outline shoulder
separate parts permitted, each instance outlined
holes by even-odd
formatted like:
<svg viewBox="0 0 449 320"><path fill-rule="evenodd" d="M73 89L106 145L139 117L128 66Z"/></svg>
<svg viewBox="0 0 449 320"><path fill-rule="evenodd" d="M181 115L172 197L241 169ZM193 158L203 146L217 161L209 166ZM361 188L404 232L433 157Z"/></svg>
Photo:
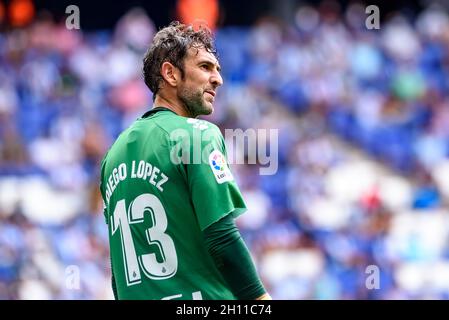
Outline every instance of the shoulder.
<svg viewBox="0 0 449 320"><path fill-rule="evenodd" d="M191 118L184 117L172 114L158 117L155 120L160 128L170 135L177 135L181 132L190 135L204 135L217 137L217 138L222 136L219 128L214 124L206 120Z"/></svg>
<svg viewBox="0 0 449 320"><path fill-rule="evenodd" d="M201 119L187 118L186 121L190 131L198 131L202 133L206 133L210 135L222 136L219 127L214 124L206 120Z"/></svg>

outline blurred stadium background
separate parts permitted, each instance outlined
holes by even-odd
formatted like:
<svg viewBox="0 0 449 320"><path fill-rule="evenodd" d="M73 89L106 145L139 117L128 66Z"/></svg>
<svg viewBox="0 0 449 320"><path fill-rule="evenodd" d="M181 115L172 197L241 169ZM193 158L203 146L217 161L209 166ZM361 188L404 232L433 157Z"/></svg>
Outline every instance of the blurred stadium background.
<svg viewBox="0 0 449 320"><path fill-rule="evenodd" d="M275 176L260 176L258 165L234 165L233 169L250 210L238 220L239 227L250 248L267 288L275 299L449 299L449 30L448 1L392 1L388 4L352 1L219 1L215 0L129 1L112 5L95 1L64 1L0 0L0 299L112 299L107 234L98 187L98 164L105 152L120 132L151 106L151 94L141 79L141 60L154 32L173 19L204 18L215 28L225 84L217 96L216 111L209 119L223 128L279 128L279 169ZM66 7L71 4L79 5L81 30L69 30L65 27ZM370 4L378 4L380 9L380 30L367 30L365 7ZM371 265L379 269L379 286L373 289L366 287Z"/></svg>

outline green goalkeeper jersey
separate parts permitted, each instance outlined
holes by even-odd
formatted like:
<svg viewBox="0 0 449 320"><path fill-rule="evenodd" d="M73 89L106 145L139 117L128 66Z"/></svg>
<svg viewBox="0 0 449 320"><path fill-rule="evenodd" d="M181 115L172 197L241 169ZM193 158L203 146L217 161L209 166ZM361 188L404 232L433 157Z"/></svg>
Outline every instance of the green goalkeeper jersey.
<svg viewBox="0 0 449 320"><path fill-rule="evenodd" d="M102 161L100 188L105 205L104 212L109 231L111 261L119 299L235 299L205 247L202 231L228 214L236 216L247 210L241 194L235 182L226 160L227 156L223 137L216 126L206 121L179 116L167 108L157 108L148 112L136 121L118 137Z"/></svg>

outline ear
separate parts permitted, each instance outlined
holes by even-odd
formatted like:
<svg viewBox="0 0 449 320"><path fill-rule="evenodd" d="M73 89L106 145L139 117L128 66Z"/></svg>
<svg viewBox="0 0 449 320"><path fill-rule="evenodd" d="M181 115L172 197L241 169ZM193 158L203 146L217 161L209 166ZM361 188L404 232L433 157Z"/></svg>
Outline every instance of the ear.
<svg viewBox="0 0 449 320"><path fill-rule="evenodd" d="M161 69L161 74L165 81L171 86L176 87L180 78L180 73L178 69L172 64L171 63L166 61L162 64Z"/></svg>

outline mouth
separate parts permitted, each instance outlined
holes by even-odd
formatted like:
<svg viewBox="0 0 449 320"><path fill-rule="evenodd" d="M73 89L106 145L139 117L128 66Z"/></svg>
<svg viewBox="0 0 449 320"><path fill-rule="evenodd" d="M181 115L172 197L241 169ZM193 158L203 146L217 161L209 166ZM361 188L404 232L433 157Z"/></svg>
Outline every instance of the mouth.
<svg viewBox="0 0 449 320"><path fill-rule="evenodd" d="M208 93L213 97L215 97L216 94L215 91L209 90L204 91L207 93Z"/></svg>

